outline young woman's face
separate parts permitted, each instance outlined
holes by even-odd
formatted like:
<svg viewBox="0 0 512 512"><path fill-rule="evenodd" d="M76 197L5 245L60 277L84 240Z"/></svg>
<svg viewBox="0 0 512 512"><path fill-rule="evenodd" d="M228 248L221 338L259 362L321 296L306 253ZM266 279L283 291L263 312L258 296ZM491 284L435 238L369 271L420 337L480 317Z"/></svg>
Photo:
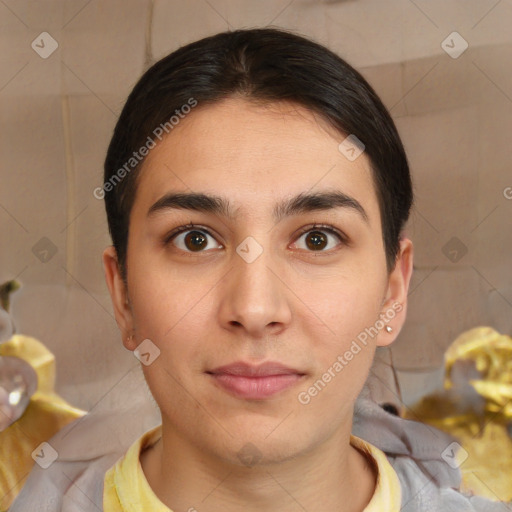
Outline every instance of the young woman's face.
<svg viewBox="0 0 512 512"><path fill-rule="evenodd" d="M142 342L147 364L143 367L149 387L162 412L164 427L175 431L182 438L223 459L240 462L246 443L252 443L262 460L282 460L318 446L342 428L350 432L353 404L367 377L376 345L390 344L403 323L412 259L411 241L403 239L397 267L391 275L387 275L379 209L368 158L364 153L354 160L355 150L344 154L337 148L344 139L304 108L282 104L258 106L239 99L228 99L210 106L195 108L148 156L143 167L130 219L127 259L127 305L113 293L117 318L125 337L134 331L134 340L124 342L132 350ZM271 361L288 367L292 373L274 370L274 377L243 378L215 372L217 368L239 362L255 365ZM218 202L193 200L178 204L172 194L201 194L218 198ZM107 280L121 285L113 264L113 252L106 251ZM323 200L307 197L329 193ZM393 326L393 333L386 332L383 325Z"/></svg>

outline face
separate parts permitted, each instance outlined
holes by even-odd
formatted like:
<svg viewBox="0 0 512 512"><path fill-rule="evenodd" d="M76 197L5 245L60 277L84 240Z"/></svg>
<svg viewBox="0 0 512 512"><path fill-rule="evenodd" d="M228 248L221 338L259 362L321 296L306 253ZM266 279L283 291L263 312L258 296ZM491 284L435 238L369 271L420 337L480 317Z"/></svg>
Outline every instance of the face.
<svg viewBox="0 0 512 512"><path fill-rule="evenodd" d="M258 105L239 99L230 99L192 111L148 156L142 168L130 220L127 256L127 288L122 284L112 247L103 254L107 280L126 347L132 350L144 340L150 340L148 360L160 355L142 369L152 393L161 410L164 428L218 458L240 463L240 449L252 442L263 461L281 461L321 445L339 430L350 431L353 406L368 374L376 346L392 343L405 318L406 298L412 264L412 244L404 238L396 269L387 274L379 208L368 159L364 153L352 162L337 148L344 138L304 108L287 104ZM215 371L220 367L241 361L253 365L271 361L286 366L290 372L269 371L274 377L239 377ZM188 198L174 194L199 194L216 198ZM393 326L393 334L386 332L384 325Z"/></svg>

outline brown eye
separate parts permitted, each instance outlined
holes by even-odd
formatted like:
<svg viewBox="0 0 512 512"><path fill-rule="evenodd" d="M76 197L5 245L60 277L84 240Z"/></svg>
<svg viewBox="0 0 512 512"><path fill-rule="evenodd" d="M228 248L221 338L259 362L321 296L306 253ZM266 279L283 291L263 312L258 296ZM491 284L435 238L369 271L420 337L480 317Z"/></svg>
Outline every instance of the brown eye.
<svg viewBox="0 0 512 512"><path fill-rule="evenodd" d="M215 238L206 230L190 229L190 226L183 226L165 239L165 245L172 244L184 252L205 252L206 249L218 248L222 248L222 245L216 242ZM209 247L212 243L213 247Z"/></svg>
<svg viewBox="0 0 512 512"><path fill-rule="evenodd" d="M341 243L346 243L346 239L343 235L333 228L326 227L322 227L322 229L312 228L311 227L303 231L296 243L298 248L306 250L310 252L328 252L329 250L334 248Z"/></svg>
<svg viewBox="0 0 512 512"><path fill-rule="evenodd" d="M307 233L306 240L306 244L309 248L313 250L324 249L328 242L325 234L320 231L312 231Z"/></svg>
<svg viewBox="0 0 512 512"><path fill-rule="evenodd" d="M198 231L190 231L184 238L184 243L187 248L194 252L199 251L205 248L208 243L207 239L204 234Z"/></svg>

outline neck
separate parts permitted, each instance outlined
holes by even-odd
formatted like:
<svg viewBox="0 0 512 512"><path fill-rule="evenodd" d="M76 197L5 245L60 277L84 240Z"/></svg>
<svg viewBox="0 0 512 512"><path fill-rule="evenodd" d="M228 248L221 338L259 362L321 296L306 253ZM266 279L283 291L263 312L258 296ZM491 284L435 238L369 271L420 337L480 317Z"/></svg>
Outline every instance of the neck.
<svg viewBox="0 0 512 512"><path fill-rule="evenodd" d="M173 510L208 512L233 512L241 510L252 512L264 510L270 512L294 509L312 512L329 511L362 512L373 495L376 483L376 474L364 455L350 444L350 429L335 432L332 437L307 452L278 462L248 466L240 465L207 452L200 447L193 445L171 428L167 428L164 421L162 428L162 438L152 447L143 452L140 458L142 467L149 484L160 501Z"/></svg>

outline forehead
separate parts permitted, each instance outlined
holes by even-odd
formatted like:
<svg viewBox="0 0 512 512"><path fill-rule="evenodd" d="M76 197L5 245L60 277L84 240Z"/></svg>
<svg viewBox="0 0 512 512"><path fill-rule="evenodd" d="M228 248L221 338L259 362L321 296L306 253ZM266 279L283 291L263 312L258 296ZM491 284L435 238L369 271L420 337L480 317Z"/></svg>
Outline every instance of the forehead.
<svg viewBox="0 0 512 512"><path fill-rule="evenodd" d="M226 196L240 214L249 215L266 203L272 209L279 198L307 192L313 193L320 190L338 190L364 203L370 217L380 218L369 159L364 153L351 162L339 149L339 145L347 137L330 126L325 120L303 107L287 103L258 104L238 98L230 98L211 105L199 105L174 128L146 157L139 178L135 206L148 208L169 191L209 192L219 196Z"/></svg>

